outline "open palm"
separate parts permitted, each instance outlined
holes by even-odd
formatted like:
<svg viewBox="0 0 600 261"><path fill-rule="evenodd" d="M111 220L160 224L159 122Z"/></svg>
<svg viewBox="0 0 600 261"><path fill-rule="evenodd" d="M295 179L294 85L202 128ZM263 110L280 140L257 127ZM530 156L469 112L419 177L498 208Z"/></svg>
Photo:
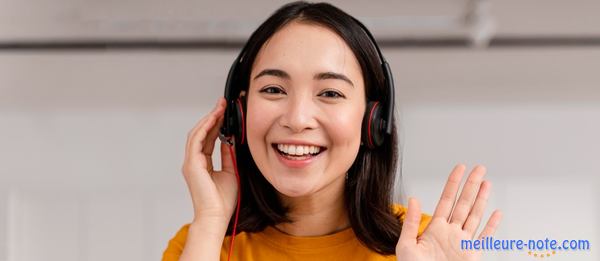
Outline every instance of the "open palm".
<svg viewBox="0 0 600 261"><path fill-rule="evenodd" d="M420 206L417 200L413 198L409 199L408 208L396 250L397 261L424 261L431 260L440 261L469 260L481 260L481 251L470 251L461 249L461 240L468 240L473 239L481 221L490 191L491 182L483 180L485 173L485 166L476 166L469 176L457 201L456 198L465 169L465 165L459 164L452 171L445 186L431 222L421 235L417 237L421 214ZM497 210L492 214L483 230L477 238L481 238L493 235L501 219L501 212Z"/></svg>

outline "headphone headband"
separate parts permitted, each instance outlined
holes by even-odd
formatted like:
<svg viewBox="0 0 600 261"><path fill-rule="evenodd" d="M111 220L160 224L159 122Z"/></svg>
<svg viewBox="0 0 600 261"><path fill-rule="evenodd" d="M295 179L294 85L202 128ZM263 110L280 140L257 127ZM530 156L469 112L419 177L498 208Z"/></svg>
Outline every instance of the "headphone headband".
<svg viewBox="0 0 600 261"><path fill-rule="evenodd" d="M395 91L392 72L379 47L377 44L375 39L371 33L362 22L357 19L353 17L352 18L361 28L365 32L369 38L372 44L375 48L379 57L382 69L384 75L385 81L386 86L389 91L389 100L387 104L386 116L385 125L385 132L391 135L392 131L392 125L394 108L395 98Z"/></svg>

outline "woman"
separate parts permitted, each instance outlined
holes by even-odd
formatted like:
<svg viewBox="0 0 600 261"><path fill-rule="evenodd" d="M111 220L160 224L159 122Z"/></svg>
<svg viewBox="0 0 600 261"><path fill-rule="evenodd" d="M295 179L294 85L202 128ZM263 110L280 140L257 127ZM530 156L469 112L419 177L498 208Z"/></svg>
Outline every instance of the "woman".
<svg viewBox="0 0 600 261"><path fill-rule="evenodd" d="M211 157L227 104L223 98L219 99L215 108L189 132L184 163L182 170L192 197L195 217L192 223L184 226L170 242L162 260L225 260L230 257L238 260L480 260L480 253L460 250L460 239L473 239L479 225L490 189L490 182L482 180L486 169L480 165L473 169L457 201L456 196L466 166L458 164L450 175L433 217L421 214L419 203L414 199L409 199L407 208L392 204L392 192L398 155L396 127L392 117L390 134L380 146L367 146L364 142L364 122L369 100L393 105L393 100L376 50L368 35L352 17L329 4L319 3L294 2L281 7L252 34L242 52L243 57L234 71L234 80L244 113L243 143L235 143L235 157L226 143L221 144L222 171L213 170ZM495 210L479 237L492 235L500 220L500 212ZM237 201L238 191L235 160L239 172L241 201ZM235 222L236 202L240 202L239 223ZM232 234L236 234L233 246L230 241Z"/></svg>

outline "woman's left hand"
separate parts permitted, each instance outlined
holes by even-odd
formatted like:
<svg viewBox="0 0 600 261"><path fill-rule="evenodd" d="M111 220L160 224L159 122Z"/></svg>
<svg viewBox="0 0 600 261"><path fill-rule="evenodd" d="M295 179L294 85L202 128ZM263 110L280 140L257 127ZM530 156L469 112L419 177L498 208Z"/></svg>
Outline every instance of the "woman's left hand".
<svg viewBox="0 0 600 261"><path fill-rule="evenodd" d="M485 208L490 190L491 182L482 179L486 171L484 166L476 166L472 171L467 180L457 202L456 198L465 169L465 165L459 164L453 170L449 177L430 223L419 237L418 232L421 216L420 206L416 199L410 198L400 237L396 247L397 260L401 261L450 260L481 260L481 250L461 250L461 240L470 240L474 238ZM495 210L488 220L486 226L476 239L488 237L493 235L501 219L501 214L500 210Z"/></svg>

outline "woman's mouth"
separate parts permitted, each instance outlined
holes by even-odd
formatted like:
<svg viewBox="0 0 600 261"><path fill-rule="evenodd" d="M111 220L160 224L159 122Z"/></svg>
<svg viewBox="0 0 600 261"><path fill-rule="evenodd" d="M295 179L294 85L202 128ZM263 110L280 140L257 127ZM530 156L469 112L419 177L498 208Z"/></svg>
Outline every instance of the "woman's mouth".
<svg viewBox="0 0 600 261"><path fill-rule="evenodd" d="M271 145L275 151L278 155L280 160L289 167L297 168L306 166L310 163L327 149L325 147L309 145L282 144L275 144L275 143Z"/></svg>

